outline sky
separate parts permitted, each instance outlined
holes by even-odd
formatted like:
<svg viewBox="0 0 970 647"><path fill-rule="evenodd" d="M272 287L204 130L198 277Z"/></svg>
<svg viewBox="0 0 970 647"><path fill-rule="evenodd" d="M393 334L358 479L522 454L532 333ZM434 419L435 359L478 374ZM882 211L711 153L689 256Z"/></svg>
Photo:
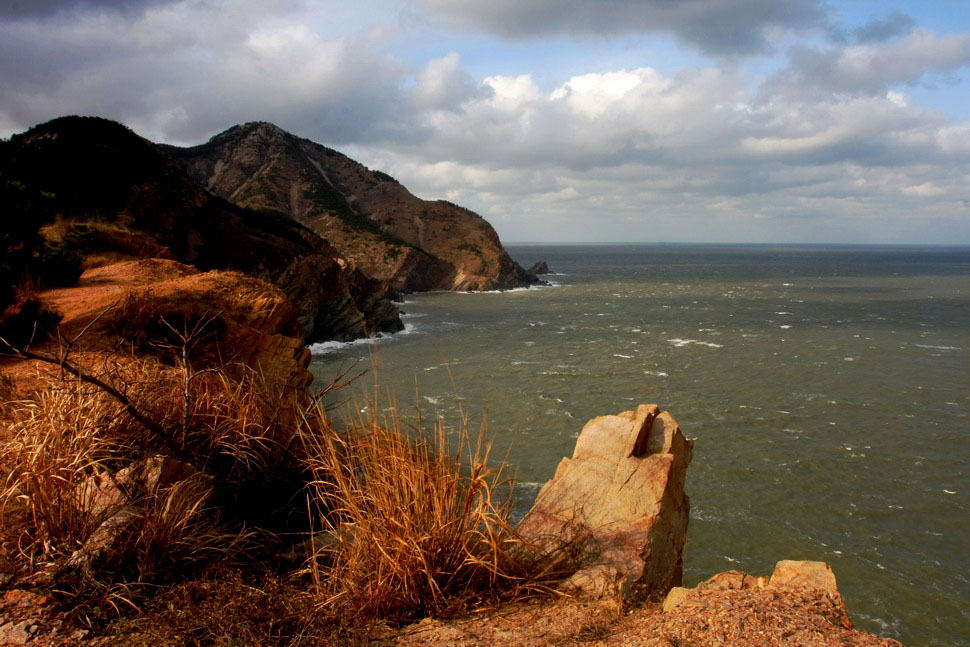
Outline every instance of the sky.
<svg viewBox="0 0 970 647"><path fill-rule="evenodd" d="M861 0L173 0L0 0L0 137L68 113L115 118L153 141L192 146L239 122L264 121L340 150L368 166L391 174L423 199L446 199L477 211L491 222L505 242L650 242L970 244L970 0L879 1Z"/></svg>

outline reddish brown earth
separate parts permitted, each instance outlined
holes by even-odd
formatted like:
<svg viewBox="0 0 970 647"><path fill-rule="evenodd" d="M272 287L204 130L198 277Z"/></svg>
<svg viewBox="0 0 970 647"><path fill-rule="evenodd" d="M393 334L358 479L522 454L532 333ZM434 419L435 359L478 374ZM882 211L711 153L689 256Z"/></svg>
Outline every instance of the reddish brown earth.
<svg viewBox="0 0 970 647"><path fill-rule="evenodd" d="M71 360L96 369L107 354L117 358L120 341L104 329L109 320L116 326L125 323L116 321L128 298L141 295L150 298L158 312L168 312L169 320L176 321L189 307L193 312L218 318L226 324L217 347L221 362L242 364L259 370L270 380L280 380L294 387L305 386L312 378L307 369L310 355L303 343L302 328L292 307L281 290L269 283L235 272L219 271L201 272L190 266L166 259L147 259L104 266L85 271L76 286L51 290L41 293L42 301L64 315L58 330L61 340L51 339L32 345L31 351L57 356L67 341L76 340L71 347ZM38 376L58 373L58 367L35 361L25 361L8 357L0 359L0 373L7 385L15 385L18 392L28 393L42 383Z"/></svg>

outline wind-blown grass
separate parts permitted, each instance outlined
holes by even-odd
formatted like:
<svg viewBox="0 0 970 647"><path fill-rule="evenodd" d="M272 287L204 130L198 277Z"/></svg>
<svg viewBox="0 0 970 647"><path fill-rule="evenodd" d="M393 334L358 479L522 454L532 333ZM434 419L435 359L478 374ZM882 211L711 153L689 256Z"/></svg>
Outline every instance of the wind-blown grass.
<svg viewBox="0 0 970 647"><path fill-rule="evenodd" d="M129 407L95 384L56 377L30 400L8 404L6 437L0 451L0 475L3 485L0 530L4 561L25 577L47 572L78 609L111 608L107 616L132 616L127 607L152 608L152 597L169 600L180 591L240 592L239 578L224 576L225 571L262 573L260 582L274 582L273 604L285 609L313 609L305 617L328 631L359 631L379 621L401 622L428 616L448 616L493 603L546 591L569 568L525 544L510 523L509 483L501 466L491 466L487 424L473 433L464 419L451 431L440 420L427 429L405 427L394 408L387 419L364 415L338 428L312 398L266 384L253 371L208 369L191 374L186 366L165 366L130 358L116 365L105 363L103 378L125 394ZM132 485L131 471L164 455L191 466L188 476L157 485ZM323 629L311 630L290 613L284 634L259 639L266 644L318 644ZM192 630L207 635L233 623L214 616L240 601L205 605L211 621ZM132 405L158 429L151 431L130 414ZM278 556L288 549L298 555L294 569ZM261 628L247 625L232 635L259 636ZM157 612L174 622L191 624L185 615ZM78 565L78 554L94 550L95 557ZM245 606L258 599L247 592ZM126 619L128 628L146 626ZM209 581L214 568L224 575Z"/></svg>

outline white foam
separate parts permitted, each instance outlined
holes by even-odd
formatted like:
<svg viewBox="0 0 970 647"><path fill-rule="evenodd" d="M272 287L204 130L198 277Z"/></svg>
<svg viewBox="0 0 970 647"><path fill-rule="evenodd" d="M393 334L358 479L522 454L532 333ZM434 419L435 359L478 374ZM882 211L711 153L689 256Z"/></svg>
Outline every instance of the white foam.
<svg viewBox="0 0 970 647"><path fill-rule="evenodd" d="M613 354L613 357L615 357L627 359L632 359L634 356L619 354Z"/></svg>
<svg viewBox="0 0 970 647"><path fill-rule="evenodd" d="M341 351L355 346L375 344L393 340L402 336L414 333L416 329L415 325L404 322L404 330L392 334L383 333L378 337L372 337L353 340L347 342L333 341L320 342L308 345L308 347L312 355L319 356L325 355Z"/></svg>
<svg viewBox="0 0 970 647"><path fill-rule="evenodd" d="M951 346L933 345L915 344L916 347L934 350L961 350L961 347Z"/></svg>
<svg viewBox="0 0 970 647"><path fill-rule="evenodd" d="M666 340L671 343L676 347L681 347L692 344L707 346L713 348L722 348L723 345L691 339L674 338Z"/></svg>
<svg viewBox="0 0 970 647"><path fill-rule="evenodd" d="M789 325L780 325L779 328L782 329L789 329L793 326Z"/></svg>
<svg viewBox="0 0 970 647"><path fill-rule="evenodd" d="M660 371L652 371L646 370L645 369L644 374L649 375L653 375L659 377L668 377L668 373Z"/></svg>

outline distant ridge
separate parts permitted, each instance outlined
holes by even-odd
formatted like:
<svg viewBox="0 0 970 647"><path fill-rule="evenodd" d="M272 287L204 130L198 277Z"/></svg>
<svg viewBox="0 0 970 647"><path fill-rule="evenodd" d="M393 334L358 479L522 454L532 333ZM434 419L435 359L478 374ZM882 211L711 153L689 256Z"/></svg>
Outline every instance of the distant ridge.
<svg viewBox="0 0 970 647"><path fill-rule="evenodd" d="M368 276L387 285L389 290L405 292L432 290L489 290L521 287L541 282L509 257L492 226L476 213L445 201L421 201L388 174L369 169L337 151L296 136L266 122L253 122L233 127L211 138L207 143L189 148L165 147L199 183L216 195L237 205L284 214L328 240L348 263Z"/></svg>
<svg viewBox="0 0 970 647"><path fill-rule="evenodd" d="M276 212L243 208L212 195L161 147L141 137L119 123L100 118L70 116L46 122L13 137L0 148L0 169L4 183L14 183L35 195L49 197L68 242L85 255L110 253L115 260L161 255L203 269L230 269L266 279L281 288L297 310L307 341L348 340L383 331L396 331L404 328L397 310L384 295L384 286L344 266L339 254L327 241L294 220ZM132 232L154 241L152 245L121 243Z"/></svg>

